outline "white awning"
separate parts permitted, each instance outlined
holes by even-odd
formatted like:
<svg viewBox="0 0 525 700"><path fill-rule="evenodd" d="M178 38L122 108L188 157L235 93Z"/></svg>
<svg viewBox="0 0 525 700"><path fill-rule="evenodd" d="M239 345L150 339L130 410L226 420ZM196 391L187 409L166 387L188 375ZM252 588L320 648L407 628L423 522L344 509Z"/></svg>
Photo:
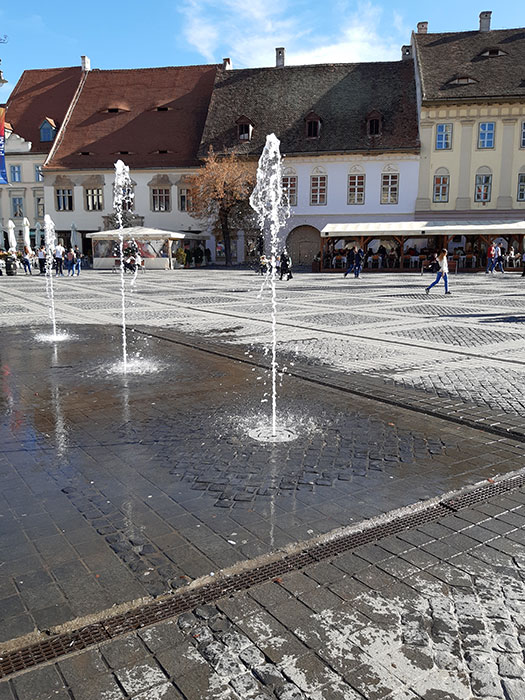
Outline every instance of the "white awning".
<svg viewBox="0 0 525 700"><path fill-rule="evenodd" d="M462 235L488 235L501 236L507 234L525 234L525 220L515 221L491 220L471 221L438 221L374 222L346 224L329 224L322 229L322 237L329 237L374 236L376 237L398 235L417 236L430 236L436 234L447 234L451 236Z"/></svg>
<svg viewBox="0 0 525 700"><path fill-rule="evenodd" d="M154 228L137 226L122 229L125 239L152 240L207 240L208 236L199 232L176 232ZM90 233L86 235L87 238L101 240L111 240L119 237L120 229L114 229L107 231L102 231Z"/></svg>

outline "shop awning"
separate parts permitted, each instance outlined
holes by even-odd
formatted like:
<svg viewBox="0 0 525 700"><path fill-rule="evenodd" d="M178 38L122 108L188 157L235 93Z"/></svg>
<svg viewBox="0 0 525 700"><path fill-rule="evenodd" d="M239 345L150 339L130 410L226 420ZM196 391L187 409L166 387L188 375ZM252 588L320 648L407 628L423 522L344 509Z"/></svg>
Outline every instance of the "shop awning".
<svg viewBox="0 0 525 700"><path fill-rule="evenodd" d="M514 221L494 220L477 221L473 220L463 221L413 221L377 222L333 224L329 224L322 229L322 237L333 237L372 236L376 237L387 236L431 236L435 234L440 235L446 234L450 236L463 235L476 235L503 236L507 234L525 234L525 220Z"/></svg>

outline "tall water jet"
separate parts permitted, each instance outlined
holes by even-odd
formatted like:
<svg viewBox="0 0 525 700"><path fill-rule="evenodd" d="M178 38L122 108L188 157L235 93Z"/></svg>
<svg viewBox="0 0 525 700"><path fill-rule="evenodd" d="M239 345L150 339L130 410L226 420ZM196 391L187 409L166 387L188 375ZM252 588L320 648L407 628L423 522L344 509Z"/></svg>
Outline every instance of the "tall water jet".
<svg viewBox="0 0 525 700"><path fill-rule="evenodd" d="M113 201L119 235L120 272L121 294L122 353L122 369L125 374L128 368L127 343L126 316L126 297L124 273L125 273L124 260L124 235L123 216L124 206L130 207L133 197L132 183L129 173L129 167L124 164L122 160L118 160L115 164L114 198Z"/></svg>
<svg viewBox="0 0 525 700"><path fill-rule="evenodd" d="M276 286L277 268L276 264L280 243L280 232L290 214L289 206L283 193L282 180L282 160L279 147L280 142L274 133L266 137L266 143L258 164L256 185L250 198L250 204L257 214L260 229L265 241L265 247L269 247L271 252L269 276L271 289L271 330L272 334L271 359L272 406L271 429L270 439L290 439L283 436L290 431L280 431L279 437L277 426L277 377L278 371L277 356L277 303Z"/></svg>
<svg viewBox="0 0 525 700"><path fill-rule="evenodd" d="M50 216L45 214L44 223L45 246L46 256L45 261L46 274L45 278L46 282L46 293L48 301L49 313L53 329L52 338L57 339L57 333L55 303L54 296L53 277L52 272L54 253L56 245L55 229L55 225Z"/></svg>

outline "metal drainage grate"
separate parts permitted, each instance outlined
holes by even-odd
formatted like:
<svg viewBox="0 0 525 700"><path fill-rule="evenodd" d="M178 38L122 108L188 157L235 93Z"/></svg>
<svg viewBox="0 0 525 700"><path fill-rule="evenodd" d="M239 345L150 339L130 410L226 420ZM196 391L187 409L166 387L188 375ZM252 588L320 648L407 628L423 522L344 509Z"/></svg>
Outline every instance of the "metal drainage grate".
<svg viewBox="0 0 525 700"><path fill-rule="evenodd" d="M205 585L197 589L173 594L169 599L149 603L117 616L86 626L75 632L59 635L52 638L3 655L0 661L0 679L8 676L119 636L165 620L191 610L199 605L210 604L220 598L275 579L291 571L298 570L364 545L418 526L435 521L454 512L482 502L525 485L525 474L478 487L456 497L441 502L391 521L376 525L362 531L342 536L331 541L313 545L296 554L285 556L281 559Z"/></svg>

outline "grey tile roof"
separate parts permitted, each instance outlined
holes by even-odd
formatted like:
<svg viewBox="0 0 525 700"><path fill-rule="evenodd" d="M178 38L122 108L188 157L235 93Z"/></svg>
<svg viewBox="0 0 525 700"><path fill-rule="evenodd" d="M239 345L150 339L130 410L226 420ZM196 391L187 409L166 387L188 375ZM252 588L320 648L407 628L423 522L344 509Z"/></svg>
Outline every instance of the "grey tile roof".
<svg viewBox="0 0 525 700"><path fill-rule="evenodd" d="M525 98L525 28L501 30L442 33L415 34L416 51L422 82L422 96L424 101L508 97ZM457 77L469 77L476 81L470 84L458 85L449 82ZM504 55L485 57L480 55L486 50L499 48Z"/></svg>
<svg viewBox="0 0 525 700"><path fill-rule="evenodd" d="M416 95L413 63L409 61L376 63L308 65L279 68L267 68L218 71L200 149L201 156L206 154L210 144L217 153L234 146L239 153L252 156L260 154L267 134L274 133L281 139L281 152L289 154L354 152L419 151ZM305 132L305 117L313 111L321 120L321 133L319 139L307 139ZM367 133L367 115L378 110L383 118L382 134L378 137L369 137ZM246 143L238 140L236 121L242 116L247 117L253 125L252 139Z"/></svg>

